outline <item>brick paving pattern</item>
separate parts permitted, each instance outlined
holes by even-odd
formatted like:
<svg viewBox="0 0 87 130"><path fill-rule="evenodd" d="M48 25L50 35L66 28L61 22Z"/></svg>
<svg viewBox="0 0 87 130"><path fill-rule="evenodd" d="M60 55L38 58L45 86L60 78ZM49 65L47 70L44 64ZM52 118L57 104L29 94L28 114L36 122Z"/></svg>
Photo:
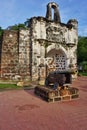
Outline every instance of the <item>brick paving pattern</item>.
<svg viewBox="0 0 87 130"><path fill-rule="evenodd" d="M48 103L44 101L40 98L35 95L34 94L33 90L12 90L0 92L0 130L87 130L87 78L85 77L78 77L78 79L77 80L73 82L72 86L79 88L79 94L80 94L79 98L71 101L64 101L60 102Z"/></svg>

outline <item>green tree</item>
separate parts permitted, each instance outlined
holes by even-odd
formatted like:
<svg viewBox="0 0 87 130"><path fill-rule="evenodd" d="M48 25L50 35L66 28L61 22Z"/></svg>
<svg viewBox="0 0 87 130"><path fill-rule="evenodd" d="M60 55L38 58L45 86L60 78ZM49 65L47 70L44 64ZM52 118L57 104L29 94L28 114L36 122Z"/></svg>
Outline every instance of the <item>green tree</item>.
<svg viewBox="0 0 87 130"><path fill-rule="evenodd" d="M26 29L26 28L25 24L19 23L20 24L16 24L12 26L10 26L6 29L11 30L17 30L22 29Z"/></svg>
<svg viewBox="0 0 87 130"><path fill-rule="evenodd" d="M82 71L87 72L87 61L84 61L80 63L80 66L82 66Z"/></svg>
<svg viewBox="0 0 87 130"><path fill-rule="evenodd" d="M87 37L79 37L77 49L77 54L78 64L79 64L84 61L87 61Z"/></svg>
<svg viewBox="0 0 87 130"><path fill-rule="evenodd" d="M31 19L27 19L24 23L26 27L29 27L31 22Z"/></svg>
<svg viewBox="0 0 87 130"><path fill-rule="evenodd" d="M2 36L3 32L3 30L1 26L0 28L0 38Z"/></svg>

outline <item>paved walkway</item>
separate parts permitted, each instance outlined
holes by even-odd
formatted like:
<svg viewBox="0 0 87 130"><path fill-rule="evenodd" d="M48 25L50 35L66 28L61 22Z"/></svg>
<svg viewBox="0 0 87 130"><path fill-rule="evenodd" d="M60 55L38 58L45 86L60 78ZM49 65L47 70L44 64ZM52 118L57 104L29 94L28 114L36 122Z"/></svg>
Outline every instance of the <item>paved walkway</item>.
<svg viewBox="0 0 87 130"><path fill-rule="evenodd" d="M33 90L16 90L0 92L0 130L87 130L87 78L85 77L80 77L75 81L73 82L72 86L79 88L80 92L80 98L75 100L62 102L48 103L39 98L35 95L34 96Z"/></svg>

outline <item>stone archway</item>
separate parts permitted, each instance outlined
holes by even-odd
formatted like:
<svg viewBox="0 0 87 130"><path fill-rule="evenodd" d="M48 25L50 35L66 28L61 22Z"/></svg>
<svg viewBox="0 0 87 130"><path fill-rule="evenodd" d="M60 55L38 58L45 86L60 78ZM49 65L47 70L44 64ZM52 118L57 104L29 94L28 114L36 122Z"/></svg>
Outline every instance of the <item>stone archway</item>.
<svg viewBox="0 0 87 130"><path fill-rule="evenodd" d="M59 71L66 70L66 63L67 65L66 60L66 56L65 52L61 49L56 50L58 49L53 49L51 50L47 53L47 57L51 57L51 61L49 65L48 63L48 66L50 71L59 70Z"/></svg>

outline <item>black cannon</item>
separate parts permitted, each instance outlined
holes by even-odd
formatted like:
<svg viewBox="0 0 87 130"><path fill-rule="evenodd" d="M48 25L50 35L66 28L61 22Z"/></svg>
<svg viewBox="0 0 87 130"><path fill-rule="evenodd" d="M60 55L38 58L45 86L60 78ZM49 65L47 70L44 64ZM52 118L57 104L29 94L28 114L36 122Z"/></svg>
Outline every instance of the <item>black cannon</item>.
<svg viewBox="0 0 87 130"><path fill-rule="evenodd" d="M52 71L54 72L50 72L45 81L45 85L48 86L51 84L53 84L57 82L59 85L59 86L63 86L65 84L71 84L72 82L72 73L74 72L70 71Z"/></svg>

